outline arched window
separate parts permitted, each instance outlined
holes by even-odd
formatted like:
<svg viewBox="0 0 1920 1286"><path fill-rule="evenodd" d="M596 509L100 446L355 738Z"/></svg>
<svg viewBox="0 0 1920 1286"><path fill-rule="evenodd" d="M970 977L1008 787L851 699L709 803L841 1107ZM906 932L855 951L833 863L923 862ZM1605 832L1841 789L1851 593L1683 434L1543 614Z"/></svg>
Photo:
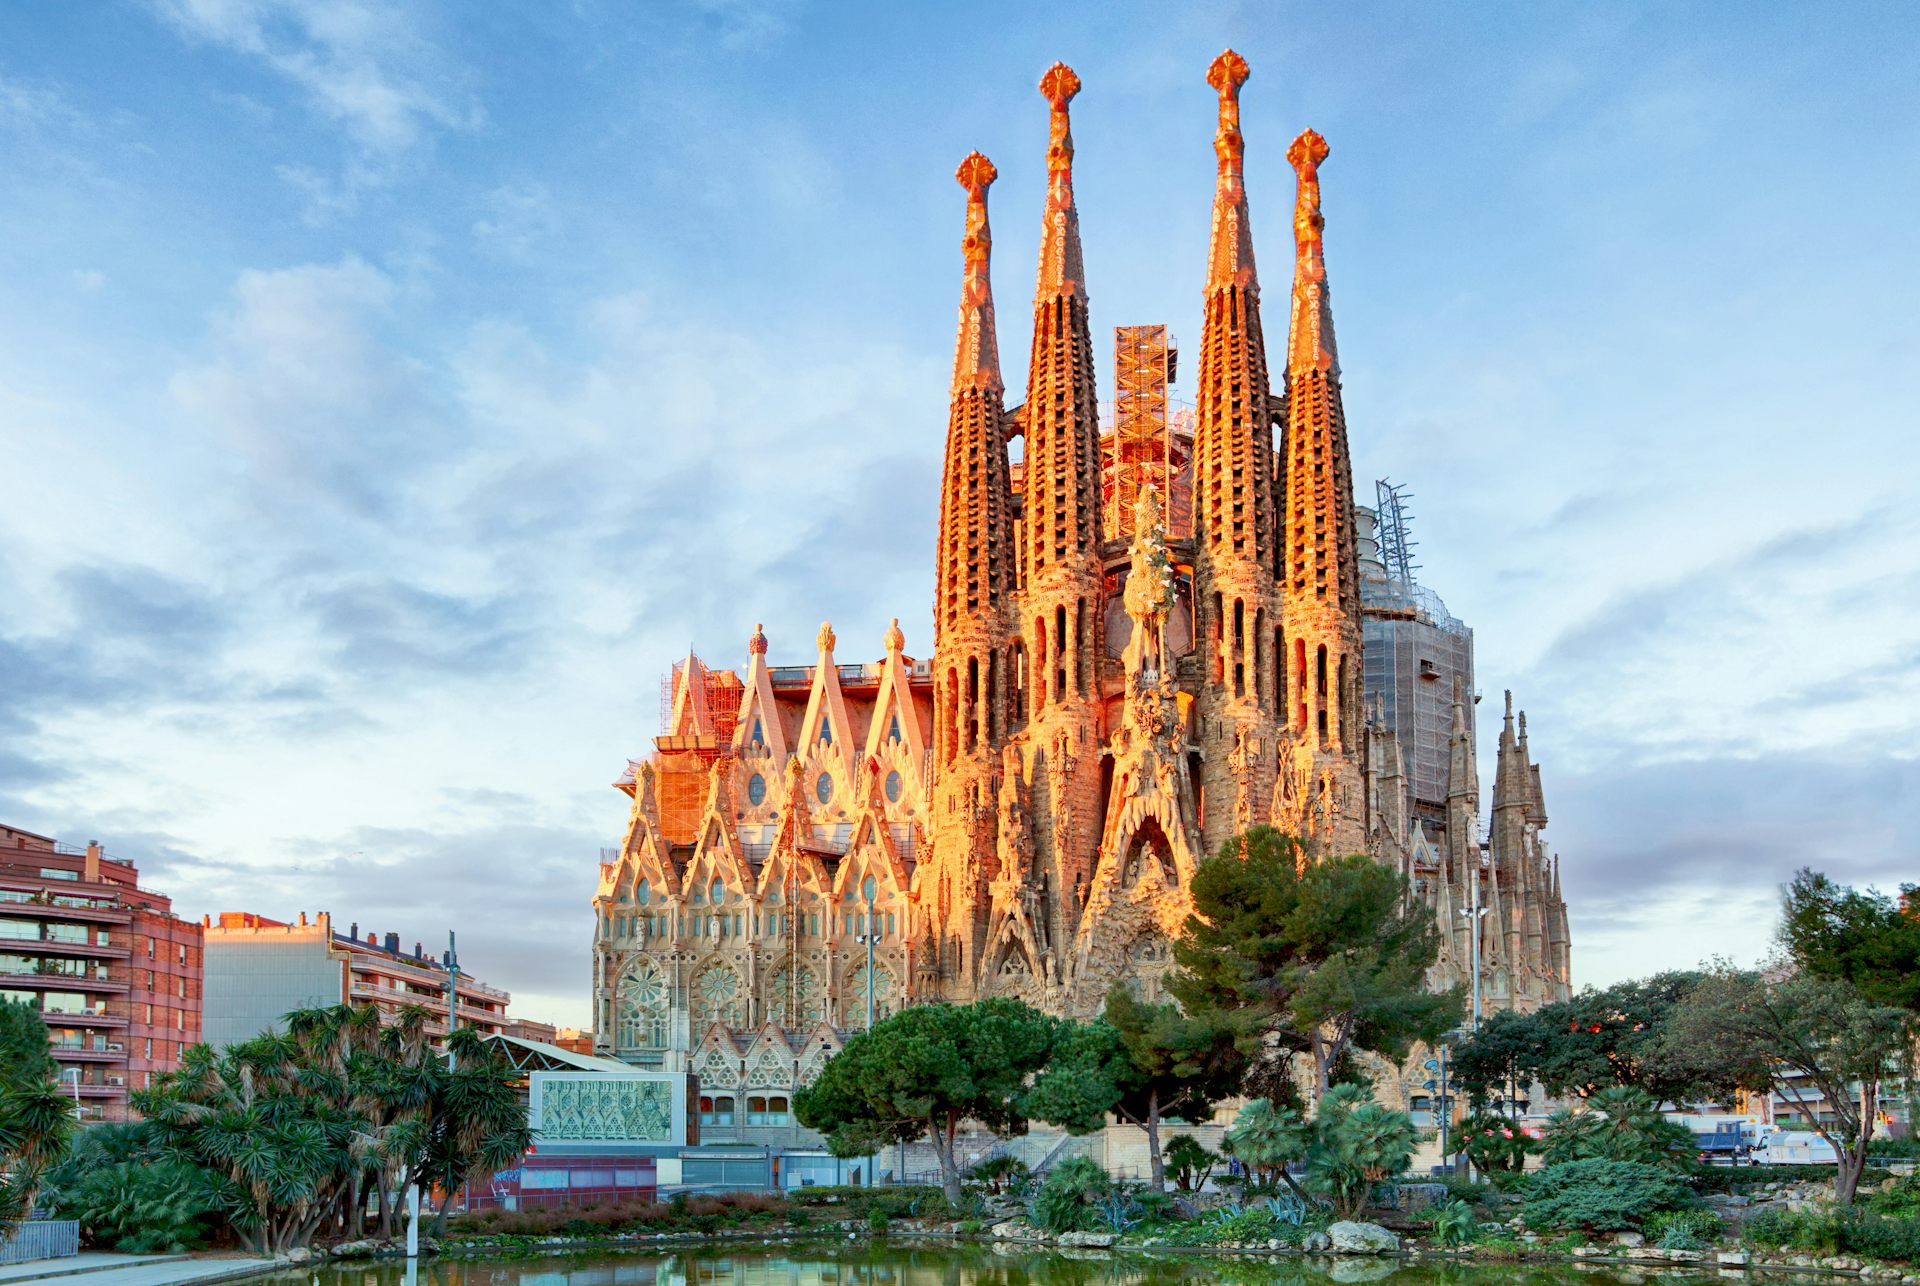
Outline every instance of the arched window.
<svg viewBox="0 0 1920 1286"><path fill-rule="evenodd" d="M750 803L757 806L764 802L767 791L767 785L764 777L757 773L751 776L747 785L747 792Z"/></svg>
<svg viewBox="0 0 1920 1286"><path fill-rule="evenodd" d="M833 741L833 735L829 716L823 715L820 727L819 744L826 745L831 745Z"/></svg>
<svg viewBox="0 0 1920 1286"><path fill-rule="evenodd" d="M711 903L716 906L723 904L726 894L725 885L721 879L715 878L709 886L709 895Z"/></svg>
<svg viewBox="0 0 1920 1286"><path fill-rule="evenodd" d="M664 974L650 961L640 960L629 966L621 980L618 991L618 1019L616 1041L618 1048L628 1050L664 1048L667 1042L668 1010L668 991Z"/></svg>
<svg viewBox="0 0 1920 1286"><path fill-rule="evenodd" d="M651 898L650 881L642 876L635 885L635 900L641 905L646 905L650 903Z"/></svg>
<svg viewBox="0 0 1920 1286"><path fill-rule="evenodd" d="M823 772L819 776L816 782L815 791L818 801L823 805L830 802L833 794L833 784L830 774Z"/></svg>
<svg viewBox="0 0 1920 1286"><path fill-rule="evenodd" d="M716 963L703 972L695 981L691 999L693 1027L697 1034L715 1021L729 1027L743 1026L745 1019L744 993L738 973L730 966Z"/></svg>
<svg viewBox="0 0 1920 1286"><path fill-rule="evenodd" d="M889 772L885 780L885 794L888 801L896 803L900 800L903 789L903 779L897 769Z"/></svg>

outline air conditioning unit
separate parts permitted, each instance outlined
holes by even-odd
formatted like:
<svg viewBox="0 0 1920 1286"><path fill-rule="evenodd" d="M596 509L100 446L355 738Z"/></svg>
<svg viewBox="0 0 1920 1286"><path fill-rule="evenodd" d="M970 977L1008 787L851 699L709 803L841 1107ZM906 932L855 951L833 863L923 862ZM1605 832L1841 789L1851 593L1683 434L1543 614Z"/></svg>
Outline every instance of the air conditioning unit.
<svg viewBox="0 0 1920 1286"><path fill-rule="evenodd" d="M126 1078L121 1075L109 1075L104 1078L108 1085L124 1087L126 1083Z"/></svg>

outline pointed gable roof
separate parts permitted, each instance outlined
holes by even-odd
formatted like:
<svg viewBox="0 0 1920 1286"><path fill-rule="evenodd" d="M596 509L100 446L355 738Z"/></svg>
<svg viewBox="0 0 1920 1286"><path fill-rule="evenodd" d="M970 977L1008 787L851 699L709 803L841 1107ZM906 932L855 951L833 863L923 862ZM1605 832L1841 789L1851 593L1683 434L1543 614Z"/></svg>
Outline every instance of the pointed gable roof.
<svg viewBox="0 0 1920 1286"><path fill-rule="evenodd" d="M733 738L733 752L741 756L752 746L757 727L761 741L776 764L783 763L790 752L786 726L777 706L766 658L768 642L761 625L757 624L749 642L750 661Z"/></svg>
<svg viewBox="0 0 1920 1286"><path fill-rule="evenodd" d="M840 683L834 656L836 637L830 624L824 621L817 635L819 652L805 714L802 720L795 748L797 753L806 753L821 741L823 724L831 735L831 745L850 777L855 764L855 729Z"/></svg>
<svg viewBox="0 0 1920 1286"><path fill-rule="evenodd" d="M892 735L893 722L897 719L900 738L916 768L923 763L926 750L926 733L911 692L910 678L903 653L904 635L895 616L885 636L886 655L881 664L881 677L867 732L865 754L870 758L876 757Z"/></svg>

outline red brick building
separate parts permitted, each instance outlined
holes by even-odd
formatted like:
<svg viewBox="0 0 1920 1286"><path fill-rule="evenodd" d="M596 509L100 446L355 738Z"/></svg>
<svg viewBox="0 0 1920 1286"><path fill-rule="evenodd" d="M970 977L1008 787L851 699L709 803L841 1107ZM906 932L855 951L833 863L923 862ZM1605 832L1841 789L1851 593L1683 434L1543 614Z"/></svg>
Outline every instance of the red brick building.
<svg viewBox="0 0 1920 1286"><path fill-rule="evenodd" d="M88 1120L124 1120L129 1114L127 1094L177 1066L182 1051L202 1038L202 934L200 925L174 917L168 896L141 888L135 864L108 857L96 842L80 848L13 827L0 826L0 999L28 1004L45 1020L63 1082Z"/></svg>

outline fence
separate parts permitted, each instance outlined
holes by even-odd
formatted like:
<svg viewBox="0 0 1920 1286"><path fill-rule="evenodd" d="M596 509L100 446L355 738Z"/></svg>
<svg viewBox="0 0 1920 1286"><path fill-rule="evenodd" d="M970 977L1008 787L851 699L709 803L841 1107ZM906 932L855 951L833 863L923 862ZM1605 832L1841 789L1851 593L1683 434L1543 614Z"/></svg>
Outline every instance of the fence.
<svg viewBox="0 0 1920 1286"><path fill-rule="evenodd" d="M78 1225L76 1221L50 1220L31 1220L21 1223L0 1245L0 1266L78 1255Z"/></svg>

